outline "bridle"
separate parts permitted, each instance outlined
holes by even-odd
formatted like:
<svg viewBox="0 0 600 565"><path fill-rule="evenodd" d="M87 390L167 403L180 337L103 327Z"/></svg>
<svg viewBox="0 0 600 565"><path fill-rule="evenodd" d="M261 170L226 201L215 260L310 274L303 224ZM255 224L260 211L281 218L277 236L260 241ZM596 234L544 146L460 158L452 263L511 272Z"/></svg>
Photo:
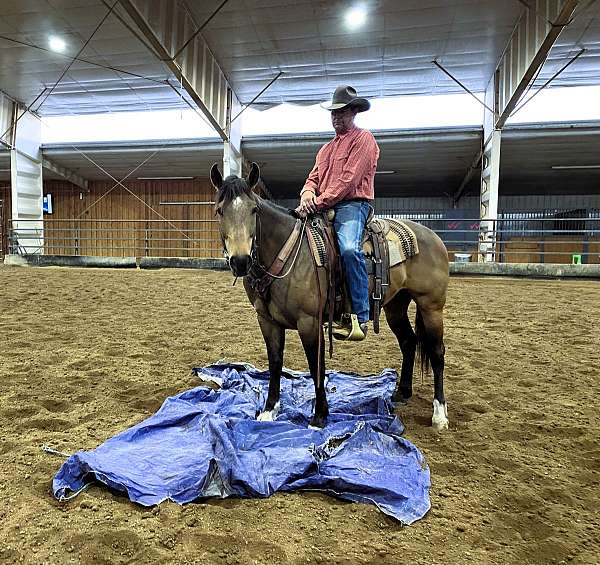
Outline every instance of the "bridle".
<svg viewBox="0 0 600 565"><path fill-rule="evenodd" d="M308 218L305 217L302 221L300 233L298 240L295 244L296 248L291 262L285 273L281 274L272 273L269 268L265 267L260 260L260 252L259 243L262 239L261 236L262 228L259 215L260 207L259 205L256 215L256 222L255 233L252 239L250 254L250 266L247 274L255 276L267 276L272 279L285 279L292 271L298 258L306 230L306 226ZM230 258L225 245L225 240L222 233L221 238L223 249L223 254L229 265Z"/></svg>

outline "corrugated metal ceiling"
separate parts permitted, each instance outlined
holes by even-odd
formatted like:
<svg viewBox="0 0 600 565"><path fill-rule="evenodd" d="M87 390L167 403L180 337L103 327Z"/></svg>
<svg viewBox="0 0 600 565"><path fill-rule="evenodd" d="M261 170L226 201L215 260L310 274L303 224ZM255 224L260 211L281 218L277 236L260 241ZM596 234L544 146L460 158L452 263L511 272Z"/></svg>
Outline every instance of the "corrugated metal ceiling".
<svg viewBox="0 0 600 565"><path fill-rule="evenodd" d="M56 89L47 99L40 110L41 115L77 114L127 110L155 110L182 106L179 95L163 81L170 79L176 84L168 70L115 15L110 15L79 57L91 62L76 61ZM58 79L70 60L66 55L75 56L107 12L107 6L100 0L2 0L0 15L0 35L10 39L47 48L50 35L58 35L68 44L64 56L0 38L0 88L11 96L29 105L45 87L51 87ZM109 67L113 66L148 79L133 76L97 66L92 63Z"/></svg>
<svg viewBox="0 0 600 565"><path fill-rule="evenodd" d="M223 9L223 15L207 28L205 36L242 101L247 101L270 79L281 70L285 75L259 99L264 103L315 101L328 99L337 84L351 81L361 94L370 97L410 94L424 94L456 92L458 87L430 63L437 58L455 72L473 90L484 91L523 7L518 1L443 1L437 0L364 2L369 12L366 25L358 31L348 31L343 18L351 2L264 0L260 1L238 0L229 2ZM210 8L206 3L190 3L199 19L203 19Z"/></svg>
<svg viewBox="0 0 600 565"><path fill-rule="evenodd" d="M377 0L364 0L370 12L366 27L351 33L345 28L343 15L350 2L315 0L230 0L202 32L242 102L248 102L281 70L284 74L259 100L264 104L286 101L311 102L327 99L338 82L352 82L363 95L375 97L405 94L438 94L458 91L459 87L430 63L436 58L472 90L483 91L524 7L518 0ZM116 16L111 14L81 56L91 62L123 69L149 79L138 78L78 60L40 110L43 115L74 113L173 108L183 104L174 91L162 82L172 77L165 67ZM98 0L3 0L0 15L0 36L46 47L49 34L60 34L68 41L70 55L77 52L111 5ZM598 84L600 80L600 3L582 2L583 11L559 39L537 82L541 83L583 46L589 51L561 75L556 84ZM44 87L55 83L69 59L0 38L0 89L29 104ZM205 21L221 1L187 1L198 23Z"/></svg>

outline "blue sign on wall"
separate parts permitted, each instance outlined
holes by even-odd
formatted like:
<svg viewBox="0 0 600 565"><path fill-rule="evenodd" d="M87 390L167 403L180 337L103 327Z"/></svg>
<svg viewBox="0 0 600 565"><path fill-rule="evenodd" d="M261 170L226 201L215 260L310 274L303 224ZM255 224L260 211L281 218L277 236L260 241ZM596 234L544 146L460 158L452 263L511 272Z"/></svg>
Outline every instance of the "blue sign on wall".
<svg viewBox="0 0 600 565"><path fill-rule="evenodd" d="M43 212L48 214L52 214L53 213L52 202L52 196L50 193L44 196L43 197Z"/></svg>

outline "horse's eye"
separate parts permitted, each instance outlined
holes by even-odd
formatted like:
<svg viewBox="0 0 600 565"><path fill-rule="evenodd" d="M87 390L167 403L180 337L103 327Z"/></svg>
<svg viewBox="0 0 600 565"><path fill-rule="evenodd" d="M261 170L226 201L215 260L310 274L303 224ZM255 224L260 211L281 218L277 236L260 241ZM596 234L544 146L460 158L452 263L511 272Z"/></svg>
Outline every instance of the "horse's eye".
<svg viewBox="0 0 600 565"><path fill-rule="evenodd" d="M257 206L256 208L255 206L252 210L252 214L256 214L258 210Z"/></svg>

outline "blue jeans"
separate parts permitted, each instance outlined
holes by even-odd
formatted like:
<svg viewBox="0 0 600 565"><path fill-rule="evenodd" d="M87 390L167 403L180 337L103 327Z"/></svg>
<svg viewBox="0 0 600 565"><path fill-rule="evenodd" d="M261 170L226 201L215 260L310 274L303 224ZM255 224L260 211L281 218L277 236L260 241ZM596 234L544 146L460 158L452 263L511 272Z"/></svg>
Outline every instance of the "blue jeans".
<svg viewBox="0 0 600 565"><path fill-rule="evenodd" d="M370 211L370 205L363 201L343 201L334 206L335 213L334 226L337 235L347 286L351 299L353 311L357 316L359 323L367 322L369 318L369 300L368 279L365 261L361 245L363 230Z"/></svg>

